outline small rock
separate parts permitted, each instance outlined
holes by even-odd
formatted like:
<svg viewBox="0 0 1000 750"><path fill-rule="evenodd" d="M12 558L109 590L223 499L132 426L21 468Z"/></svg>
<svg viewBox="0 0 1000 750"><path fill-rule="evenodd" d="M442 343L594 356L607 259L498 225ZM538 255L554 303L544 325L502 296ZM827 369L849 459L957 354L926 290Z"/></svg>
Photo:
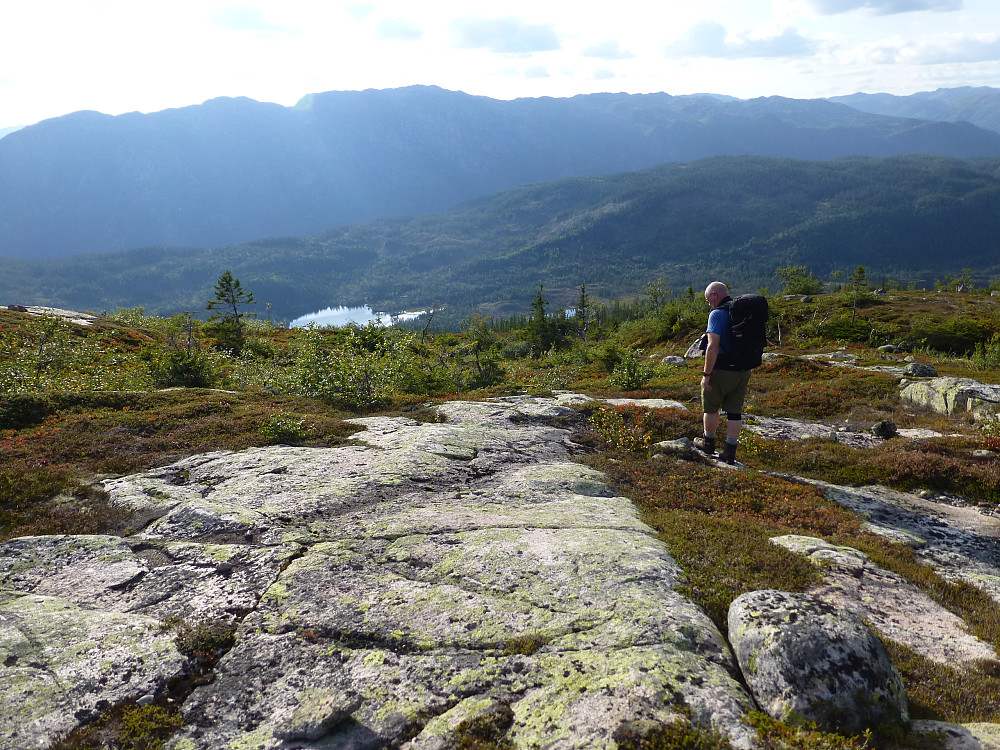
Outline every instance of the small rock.
<svg viewBox="0 0 1000 750"><path fill-rule="evenodd" d="M878 351L895 353L899 351L899 347L893 344L887 344L878 347Z"/></svg>
<svg viewBox="0 0 1000 750"><path fill-rule="evenodd" d="M8 306L7 310L19 312L26 313L28 312L28 308L24 306L16 304L12 304Z"/></svg>
<svg viewBox="0 0 1000 750"><path fill-rule="evenodd" d="M800 301L804 303L811 303L814 301L813 297L812 297L808 295L805 295L801 297Z"/></svg>
<svg viewBox="0 0 1000 750"><path fill-rule="evenodd" d="M897 436L898 432L895 423L890 420L882 420L874 425L872 428L872 433L877 437L884 439L889 439Z"/></svg>
<svg viewBox="0 0 1000 750"><path fill-rule="evenodd" d="M514 719L514 713L508 703L496 698L475 696L466 699L442 715L431 719L418 736L406 746L412 750L456 750L460 748L493 746L504 739L506 733Z"/></svg>
<svg viewBox="0 0 1000 750"><path fill-rule="evenodd" d="M740 595L730 606L728 618L731 643L748 686L762 709L772 717L795 724L814 722L823 729L847 735L857 734L874 725L908 723L909 717L903 684L882 643L860 619L811 595L765 590Z"/></svg>
<svg viewBox="0 0 1000 750"><path fill-rule="evenodd" d="M913 377L938 377L938 373L933 366L917 362L912 362L904 368L904 374Z"/></svg>
<svg viewBox="0 0 1000 750"><path fill-rule="evenodd" d="M993 452L988 450L980 449L973 451L972 455L977 458L993 458L994 456Z"/></svg>
<svg viewBox="0 0 1000 750"><path fill-rule="evenodd" d="M155 698L152 694L146 694L141 697L136 701L138 706L143 707L150 705L154 702Z"/></svg>
<svg viewBox="0 0 1000 750"><path fill-rule="evenodd" d="M686 455L691 453L693 448L691 439L684 437L679 439L668 441L662 441L655 444L654 447L665 453Z"/></svg>
<svg viewBox="0 0 1000 750"><path fill-rule="evenodd" d="M673 355L669 356L664 356L662 362L666 365L683 365L686 361L684 357L676 356Z"/></svg>
<svg viewBox="0 0 1000 750"><path fill-rule="evenodd" d="M687 408L683 403L674 400L651 398L646 399L640 398L636 399L632 398L617 398L613 399L606 399L605 403L615 406L625 406L634 405L643 408L655 409L656 408L669 408L674 409L687 410Z"/></svg>
<svg viewBox="0 0 1000 750"><path fill-rule="evenodd" d="M304 694L293 716L276 727L272 733L275 738L283 740L316 740L328 734L330 730L344 721L361 706L362 699L354 693L337 691L315 691Z"/></svg>

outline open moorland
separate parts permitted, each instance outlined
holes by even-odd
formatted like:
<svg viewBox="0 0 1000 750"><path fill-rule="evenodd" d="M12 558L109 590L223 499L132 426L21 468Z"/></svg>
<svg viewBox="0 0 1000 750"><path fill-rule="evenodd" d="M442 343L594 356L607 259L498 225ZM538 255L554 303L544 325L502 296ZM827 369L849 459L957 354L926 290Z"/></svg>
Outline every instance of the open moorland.
<svg viewBox="0 0 1000 750"><path fill-rule="evenodd" d="M943 413L900 397L900 384L914 365L932 366L937 375L1000 385L1000 300L988 290L960 290L954 278L929 291L895 289L872 291L859 279L836 292L772 296L769 355L753 376L736 470L721 467L680 446L677 459L665 460L663 443L699 436L698 361L679 359L706 323L708 308L696 292L678 299L652 283L645 298L594 309L583 290L575 314L550 310L541 293L522 319L495 321L474 314L458 331L439 331L431 318L408 330L373 325L289 330L250 316L246 303L208 323L183 315L159 318L136 308L73 320L41 310L0 310L0 542L26 536L69 534L133 535L141 521L108 500L102 482L212 451L278 445L340 447L359 427L344 420L376 415L402 415L417 421L438 421L437 405L458 399L481 400L516 393L575 392L592 398L575 406L576 459L606 475L618 493L631 499L684 571L680 592L700 606L725 635L729 605L741 594L755 590L806 591L822 577L809 561L769 542L774 536L803 535L862 550L874 563L903 577L962 620L976 637L1000 651L1000 603L976 585L943 577L917 555L913 546L871 533L861 515L826 498L818 483L855 487L879 485L976 512L984 519L1000 514L1000 420L983 414ZM1000 661L984 660L973 668L942 665L886 638L886 645L904 681L912 719L1000 723ZM159 705L118 704L53 748L158 748L180 725L180 700ZM847 737L786 725L757 713L749 720L766 748L853 748L935 746L896 731ZM233 644L233 629L207 621L173 623L181 652L195 655L201 681ZM725 748L728 740L693 724L643 739L635 746ZM777 423L807 425L813 436L794 440L773 428ZM889 421L894 437L873 438L872 429ZM787 292L814 281L791 272Z"/></svg>

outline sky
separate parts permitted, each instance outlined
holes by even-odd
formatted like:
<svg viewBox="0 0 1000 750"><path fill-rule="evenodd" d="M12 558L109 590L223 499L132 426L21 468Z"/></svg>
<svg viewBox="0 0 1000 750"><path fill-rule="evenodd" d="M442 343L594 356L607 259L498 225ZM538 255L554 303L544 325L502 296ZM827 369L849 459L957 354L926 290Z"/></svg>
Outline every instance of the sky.
<svg viewBox="0 0 1000 750"><path fill-rule="evenodd" d="M243 97L290 106L307 94L335 90L381 89L423 84L501 99L611 92L717 93L743 98L775 95L796 98L817 98L861 92L905 95L944 87L1000 85L1000 3L995 0L606 0L600 3L563 0L376 0L368 3L333 0L0 0L0 130L80 110L108 113L149 112L197 104L214 97Z"/></svg>

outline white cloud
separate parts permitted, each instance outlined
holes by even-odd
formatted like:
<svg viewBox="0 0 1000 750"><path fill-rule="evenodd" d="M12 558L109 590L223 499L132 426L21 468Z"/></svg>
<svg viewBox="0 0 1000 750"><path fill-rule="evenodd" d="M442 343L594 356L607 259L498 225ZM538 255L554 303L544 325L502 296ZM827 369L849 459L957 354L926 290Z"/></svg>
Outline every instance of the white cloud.
<svg viewBox="0 0 1000 750"><path fill-rule="evenodd" d="M347 5L346 9L348 14L353 21L359 22L368 16L375 8L373 4L360 3Z"/></svg>
<svg viewBox="0 0 1000 750"><path fill-rule="evenodd" d="M615 40L610 40L586 47L582 51L583 56L611 60L616 60L629 59L635 56L631 51L622 48L620 42Z"/></svg>
<svg viewBox="0 0 1000 750"><path fill-rule="evenodd" d="M938 65L943 64L993 62L1000 61L1000 38L996 33L982 36L964 35L948 35L914 41L899 39L887 40L860 48L864 57L872 63L881 64Z"/></svg>
<svg viewBox="0 0 1000 750"><path fill-rule="evenodd" d="M453 46L462 49L486 49L492 52L521 54L534 52L558 50L562 47L553 23L532 24L518 18L489 19L461 18L451 22L454 35Z"/></svg>
<svg viewBox="0 0 1000 750"><path fill-rule="evenodd" d="M376 39L389 39L407 41L415 41L421 39L423 35L423 30L411 23L406 21L383 19L377 26L375 35Z"/></svg>
<svg viewBox="0 0 1000 750"><path fill-rule="evenodd" d="M809 56L817 51L817 43L801 35L794 28L787 28L775 35L763 37L744 35L732 38L728 37L725 27L718 22L705 20L698 23L691 27L685 35L663 47L664 58L673 59L681 59L689 57L725 58L733 59L748 58L784 58Z"/></svg>
<svg viewBox="0 0 1000 750"><path fill-rule="evenodd" d="M607 80L615 78L616 74L608 68L602 68L595 69L591 76L591 80Z"/></svg>
<svg viewBox="0 0 1000 750"><path fill-rule="evenodd" d="M534 79L551 78L550 74L548 70L545 66L539 65L528 68L524 71L524 77L527 79Z"/></svg>
<svg viewBox="0 0 1000 750"><path fill-rule="evenodd" d="M280 33L294 33L293 31L267 20L261 12L255 8L239 5L229 5L217 9L213 17L213 22L217 27L232 31L250 31Z"/></svg>
<svg viewBox="0 0 1000 750"><path fill-rule="evenodd" d="M810 0L810 4L820 15L834 15L859 10L867 11L875 15L889 15L920 11L928 11L945 12L961 10L963 6L963 0Z"/></svg>

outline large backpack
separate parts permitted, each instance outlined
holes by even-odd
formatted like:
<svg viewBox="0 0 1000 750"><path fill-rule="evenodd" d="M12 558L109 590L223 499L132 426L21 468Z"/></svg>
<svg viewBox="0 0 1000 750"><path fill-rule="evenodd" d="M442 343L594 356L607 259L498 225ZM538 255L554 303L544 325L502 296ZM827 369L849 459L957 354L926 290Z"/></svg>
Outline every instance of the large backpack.
<svg viewBox="0 0 1000 750"><path fill-rule="evenodd" d="M763 350L767 345L766 325L769 317L769 307L765 297L755 294L744 294L737 297L721 306L729 311L732 336L732 349L728 352L720 352L715 366L727 370L748 370L761 366Z"/></svg>

